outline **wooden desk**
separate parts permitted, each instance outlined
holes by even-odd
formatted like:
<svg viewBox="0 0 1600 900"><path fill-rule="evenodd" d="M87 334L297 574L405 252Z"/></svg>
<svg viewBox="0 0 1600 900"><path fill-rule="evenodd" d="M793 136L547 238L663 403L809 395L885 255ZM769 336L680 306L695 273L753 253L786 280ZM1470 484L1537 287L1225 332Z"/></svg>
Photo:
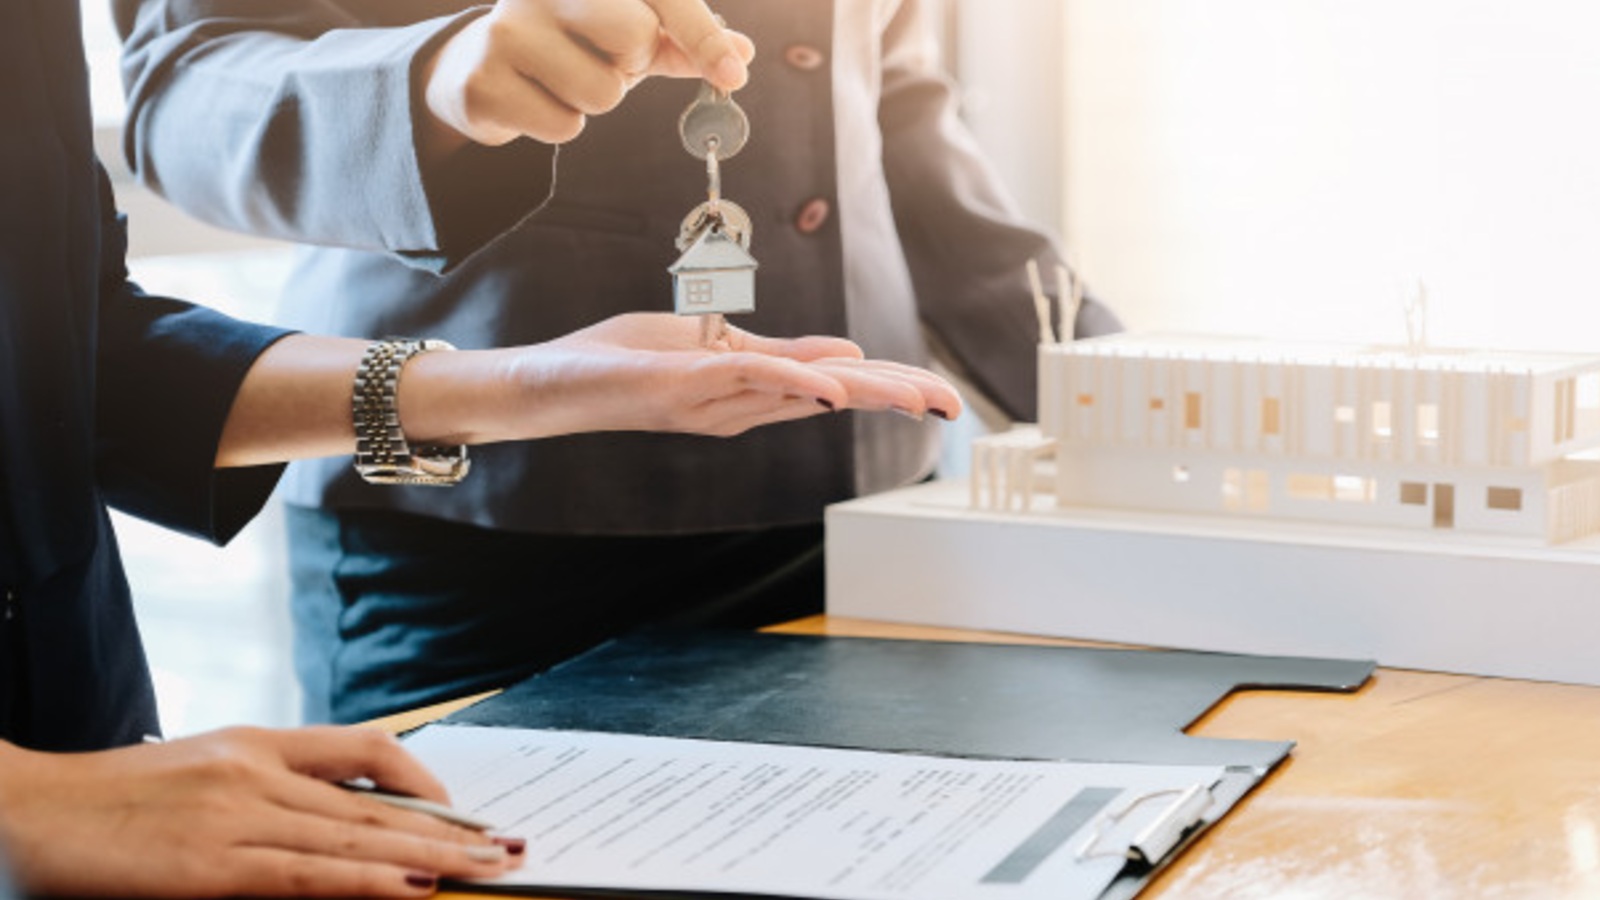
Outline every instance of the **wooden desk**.
<svg viewBox="0 0 1600 900"><path fill-rule="evenodd" d="M1226 699L1188 731L1199 736L1299 741L1292 757L1140 895L1144 898L1551 898L1600 898L1600 688L1381 669L1370 685L1354 695L1248 691ZM786 633L1049 644L1074 642L816 617L772 629ZM387 725L409 728L465 702L385 720Z"/></svg>

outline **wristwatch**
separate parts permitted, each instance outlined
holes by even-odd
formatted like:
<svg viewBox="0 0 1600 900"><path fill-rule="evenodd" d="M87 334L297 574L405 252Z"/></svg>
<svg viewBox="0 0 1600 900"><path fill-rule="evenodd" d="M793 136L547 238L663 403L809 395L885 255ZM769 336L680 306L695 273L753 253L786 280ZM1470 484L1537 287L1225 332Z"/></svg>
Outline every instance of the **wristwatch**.
<svg viewBox="0 0 1600 900"><path fill-rule="evenodd" d="M352 406L356 444L354 468L369 484L451 486L460 482L467 474L470 467L465 446L411 446L406 441L399 420L397 398L399 381L406 362L419 353L457 349L443 340L388 337L370 344L363 356L354 379Z"/></svg>

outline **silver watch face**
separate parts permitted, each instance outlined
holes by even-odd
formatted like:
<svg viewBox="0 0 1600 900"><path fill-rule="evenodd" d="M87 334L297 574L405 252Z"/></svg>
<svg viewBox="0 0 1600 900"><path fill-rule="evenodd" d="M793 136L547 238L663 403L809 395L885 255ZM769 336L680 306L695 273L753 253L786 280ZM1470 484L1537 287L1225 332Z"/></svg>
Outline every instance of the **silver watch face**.
<svg viewBox="0 0 1600 900"><path fill-rule="evenodd" d="M447 486L459 484L470 471L470 462L463 458L458 465L446 466L443 471L429 471L430 467L420 465L410 468L390 466L356 465L356 471L367 483L390 485Z"/></svg>

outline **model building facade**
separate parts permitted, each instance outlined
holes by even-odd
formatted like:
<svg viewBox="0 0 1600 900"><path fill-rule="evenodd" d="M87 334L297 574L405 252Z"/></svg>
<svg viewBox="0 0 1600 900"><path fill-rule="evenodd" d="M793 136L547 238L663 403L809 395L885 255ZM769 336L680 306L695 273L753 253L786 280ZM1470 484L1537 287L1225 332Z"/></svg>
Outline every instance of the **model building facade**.
<svg viewBox="0 0 1600 900"><path fill-rule="evenodd" d="M1600 356L1306 344L1204 336L1127 334L1040 347L1040 428L982 438L974 450L973 504L1013 508L1041 487L1052 488L1058 505L1212 514L1523 536L1555 544L1600 531L1600 463L1577 455L1600 446ZM1053 473L1038 461L1054 457Z"/></svg>

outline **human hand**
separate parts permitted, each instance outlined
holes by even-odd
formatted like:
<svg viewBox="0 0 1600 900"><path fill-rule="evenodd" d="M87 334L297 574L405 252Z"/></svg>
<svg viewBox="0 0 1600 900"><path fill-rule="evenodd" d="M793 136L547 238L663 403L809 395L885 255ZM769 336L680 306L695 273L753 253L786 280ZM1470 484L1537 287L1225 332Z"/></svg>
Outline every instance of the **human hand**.
<svg viewBox="0 0 1600 900"><path fill-rule="evenodd" d="M389 736L376 730L321 727L278 732L255 729L234 729L172 742L87 754L37 754L0 743L0 833L22 887L31 894L177 898L251 895L420 897L433 894L438 877L491 877L520 862L521 843L500 842L420 813L398 810L335 786L329 782L366 776L387 790L445 802L443 788Z"/></svg>
<svg viewBox="0 0 1600 900"><path fill-rule="evenodd" d="M437 155L469 141L496 147L523 135L557 145L577 137L588 117L614 110L631 87L647 76L700 77L730 91L744 85L755 47L746 36L723 28L702 0L498 0L493 10L467 24L419 66L425 105L432 118L424 137L425 152Z"/></svg>
<svg viewBox="0 0 1600 900"><path fill-rule="evenodd" d="M834 337L768 338L729 325L724 341L712 349L700 345L700 321L667 313L623 314L544 344L498 351L422 354L407 364L405 389L400 392L400 417L410 438L442 443L470 443L546 437L589 431L657 431L732 436L759 426L845 409L894 410L919 418L928 413L951 419L962 409L958 393L946 382L929 371L897 363L863 359L861 349L850 341ZM482 371L485 358L496 360L492 374Z"/></svg>

